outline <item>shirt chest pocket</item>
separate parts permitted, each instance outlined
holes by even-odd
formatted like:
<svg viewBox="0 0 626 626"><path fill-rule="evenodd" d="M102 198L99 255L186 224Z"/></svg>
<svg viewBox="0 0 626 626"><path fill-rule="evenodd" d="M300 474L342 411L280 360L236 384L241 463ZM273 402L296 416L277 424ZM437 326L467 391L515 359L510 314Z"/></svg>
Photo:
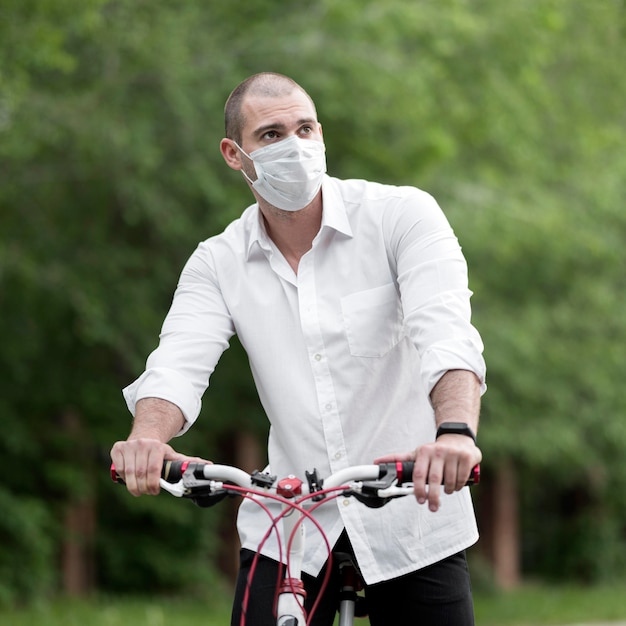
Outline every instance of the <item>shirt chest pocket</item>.
<svg viewBox="0 0 626 626"><path fill-rule="evenodd" d="M403 337L402 309L398 293L394 284L390 283L379 287L354 293L341 299L341 306L344 323L351 354L360 357L379 357L384 355L392 349Z"/></svg>

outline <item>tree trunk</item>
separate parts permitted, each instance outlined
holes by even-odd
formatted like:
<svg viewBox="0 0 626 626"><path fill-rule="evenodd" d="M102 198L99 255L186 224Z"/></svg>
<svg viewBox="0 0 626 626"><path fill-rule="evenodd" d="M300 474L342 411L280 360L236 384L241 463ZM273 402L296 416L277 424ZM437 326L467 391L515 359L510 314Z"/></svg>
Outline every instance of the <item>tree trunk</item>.
<svg viewBox="0 0 626 626"><path fill-rule="evenodd" d="M495 576L497 585L504 589L512 589L520 584L520 544L517 476L513 464L507 460L499 464L494 476L492 510L492 557Z"/></svg>
<svg viewBox="0 0 626 626"><path fill-rule="evenodd" d="M95 585L94 548L94 543L96 523L94 500L90 498L80 502L70 503L67 508L64 520L64 536L62 550L62 567L63 589L68 596L83 596L93 591Z"/></svg>
<svg viewBox="0 0 626 626"><path fill-rule="evenodd" d="M239 553L240 545L236 527L236 514L241 500L238 498L233 500L229 499L223 503L228 506L228 513L224 517L221 524L220 533L222 544L222 548L218 557L219 568L230 580L234 580L239 569ZM221 448L231 448L232 464L250 473L256 469L261 470L265 467L264 456L260 444L254 436L246 432L237 432L232 437L228 445Z"/></svg>
<svg viewBox="0 0 626 626"><path fill-rule="evenodd" d="M96 510L93 488L88 488L86 497L78 498L72 495L66 506L63 524L63 536L61 550L61 564L63 591L69 596L83 596L93 591L95 587L95 559L94 552L96 528ZM89 454L90 447L86 439L86 434L79 417L74 411L67 411L62 418L62 427L71 444L73 462L80 463L85 470L84 479L90 483L89 470L90 465Z"/></svg>

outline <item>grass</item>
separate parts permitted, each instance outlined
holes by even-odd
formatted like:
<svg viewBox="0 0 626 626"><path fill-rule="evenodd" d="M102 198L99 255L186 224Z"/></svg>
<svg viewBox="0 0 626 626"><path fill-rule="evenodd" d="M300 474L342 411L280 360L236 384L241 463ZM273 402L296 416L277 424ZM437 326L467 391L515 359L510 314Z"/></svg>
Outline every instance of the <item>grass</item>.
<svg viewBox="0 0 626 626"><path fill-rule="evenodd" d="M226 598L207 604L194 600L163 600L156 597L152 598L133 599L103 598L91 601L81 600L66 600L43 604L33 607L4 611L0 610L0 624L14 626L193 626L224 626L230 623L230 607Z"/></svg>
<svg viewBox="0 0 626 626"><path fill-rule="evenodd" d="M0 609L0 623L12 626L99 626L224 626L229 624L229 597L225 595L206 603L195 600L150 598L136 599L102 598L90 600L61 600L21 609ZM504 593L479 594L475 596L477 626L540 626L619 621L626 621L626 602L623 595L624 585L585 588L569 586L526 586L514 592ZM357 620L357 626L366 624L366 620Z"/></svg>
<svg viewBox="0 0 626 626"><path fill-rule="evenodd" d="M624 595L625 583L590 587L570 586L525 586L513 592L505 593L479 594L475 595L476 626L540 626L574 624L587 624L602 622L622 622L626 625L626 602Z"/></svg>

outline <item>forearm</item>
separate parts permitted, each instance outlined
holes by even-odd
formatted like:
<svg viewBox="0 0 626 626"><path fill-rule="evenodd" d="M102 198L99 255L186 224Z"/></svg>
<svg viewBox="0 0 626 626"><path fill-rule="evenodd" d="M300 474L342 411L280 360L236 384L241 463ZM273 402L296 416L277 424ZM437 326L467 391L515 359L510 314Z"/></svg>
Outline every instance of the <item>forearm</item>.
<svg viewBox="0 0 626 626"><path fill-rule="evenodd" d="M450 370L443 375L431 392L431 400L435 413L436 426L450 421L467 423L476 434L478 428L481 397L481 384L478 378L473 372L465 370Z"/></svg>
<svg viewBox="0 0 626 626"><path fill-rule="evenodd" d="M180 431L185 421L181 410L175 405L167 401L155 398L146 398L137 402L135 409L135 417L132 430L126 441L119 441L114 444L111 451L111 458L119 474L126 482L129 492L136 496L144 493L157 494L160 489L159 481L164 459L174 460L191 458L176 452L167 442Z"/></svg>
<svg viewBox="0 0 626 626"><path fill-rule="evenodd" d="M127 440L143 439L155 439L166 443L181 431L185 423L185 419L179 407L168 401L157 398L145 398L137 401L132 430Z"/></svg>

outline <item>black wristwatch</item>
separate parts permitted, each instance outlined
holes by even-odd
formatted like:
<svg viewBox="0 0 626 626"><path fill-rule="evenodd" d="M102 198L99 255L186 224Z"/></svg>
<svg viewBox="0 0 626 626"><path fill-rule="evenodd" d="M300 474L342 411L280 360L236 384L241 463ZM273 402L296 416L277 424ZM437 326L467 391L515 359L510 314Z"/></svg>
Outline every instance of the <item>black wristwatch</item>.
<svg viewBox="0 0 626 626"><path fill-rule="evenodd" d="M442 422L437 429L436 438L442 435L447 434L458 434L468 436L476 443L476 436L467 423L461 422Z"/></svg>

